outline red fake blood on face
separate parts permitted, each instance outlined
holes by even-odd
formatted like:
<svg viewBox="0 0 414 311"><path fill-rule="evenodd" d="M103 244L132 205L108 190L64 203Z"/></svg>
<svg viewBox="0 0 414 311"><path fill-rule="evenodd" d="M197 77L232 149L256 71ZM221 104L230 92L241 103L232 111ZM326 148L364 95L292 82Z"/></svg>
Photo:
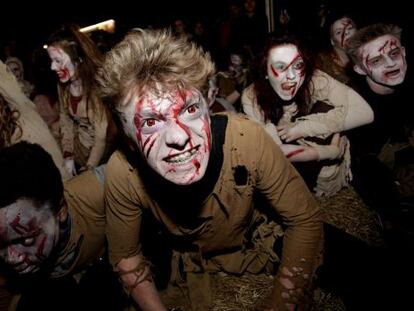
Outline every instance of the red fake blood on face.
<svg viewBox="0 0 414 311"><path fill-rule="evenodd" d="M345 38L347 27L348 29L351 24L351 21L347 20L349 21L344 22L343 25L344 26L343 31L341 35L341 46L343 47L345 42Z"/></svg>
<svg viewBox="0 0 414 311"><path fill-rule="evenodd" d="M36 252L36 257L39 259L45 259L44 253L45 243L47 238L46 234L42 239L41 242L40 242Z"/></svg>
<svg viewBox="0 0 414 311"><path fill-rule="evenodd" d="M34 231L36 222L34 218L31 218L27 225L28 226L23 226L20 222L21 219L19 213L13 220L10 224L14 231L21 235L30 232Z"/></svg>
<svg viewBox="0 0 414 311"><path fill-rule="evenodd" d="M271 68L271 70L273 74L276 78L280 76L279 75L272 65L270 66Z"/></svg>
<svg viewBox="0 0 414 311"><path fill-rule="evenodd" d="M63 74L63 78L65 79L69 79L70 78L70 74L68 69L66 67L62 69Z"/></svg>

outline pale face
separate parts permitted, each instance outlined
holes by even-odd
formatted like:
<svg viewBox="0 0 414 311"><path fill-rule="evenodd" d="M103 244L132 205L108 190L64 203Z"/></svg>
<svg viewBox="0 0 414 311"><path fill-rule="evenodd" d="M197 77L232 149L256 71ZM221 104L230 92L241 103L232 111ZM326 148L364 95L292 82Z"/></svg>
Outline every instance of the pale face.
<svg viewBox="0 0 414 311"><path fill-rule="evenodd" d="M14 62L8 62L7 65L10 70L16 78L18 80L22 80L23 78L23 73L22 69L18 63Z"/></svg>
<svg viewBox="0 0 414 311"><path fill-rule="evenodd" d="M170 92L158 97L150 91L137 100L136 96L128 106L118 110L122 121L125 133L133 139L150 166L159 174L171 182L180 185L188 185L201 179L204 175L208 164L211 148L211 134L209 113L207 105L201 93L196 90L183 90Z"/></svg>
<svg viewBox="0 0 414 311"><path fill-rule="evenodd" d="M243 63L241 56L237 54L231 54L230 57L230 61L229 70L232 76L236 78L240 76L242 73L243 68L242 65L242 61Z"/></svg>
<svg viewBox="0 0 414 311"><path fill-rule="evenodd" d="M391 35L384 35L369 42L360 48L361 58L362 59L361 64L358 65L373 83L375 83L380 86L395 86L400 84L404 81L407 68L407 66L404 47L402 47L399 39Z"/></svg>
<svg viewBox="0 0 414 311"><path fill-rule="evenodd" d="M55 71L58 76L59 80L63 83L70 81L75 79L75 65L72 61L70 57L64 50L59 47L50 46L47 49L49 56L51 60L51 70Z"/></svg>
<svg viewBox="0 0 414 311"><path fill-rule="evenodd" d="M58 241L59 233L59 224L58 219L47 206L36 209L33 200L24 199L20 199L13 203L0 209L0 259L12 269L20 274L24 274L36 272L44 262L51 254Z"/></svg>
<svg viewBox="0 0 414 311"><path fill-rule="evenodd" d="M355 24L350 18L346 17L344 17L334 22L331 27L331 41L333 46L343 50L345 50L345 45L349 38L356 32L356 28Z"/></svg>
<svg viewBox="0 0 414 311"><path fill-rule="evenodd" d="M267 69L268 78L271 85L274 90L279 96L282 99L286 101L291 100L295 95L304 82L305 76L305 63L296 46L291 44L284 45L281 45L271 49L268 56Z"/></svg>

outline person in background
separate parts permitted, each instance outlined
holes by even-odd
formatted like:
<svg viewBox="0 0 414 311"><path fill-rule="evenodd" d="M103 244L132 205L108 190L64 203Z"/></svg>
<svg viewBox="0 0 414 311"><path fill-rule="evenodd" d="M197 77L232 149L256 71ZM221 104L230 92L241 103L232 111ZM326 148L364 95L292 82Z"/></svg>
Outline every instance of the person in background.
<svg viewBox="0 0 414 311"><path fill-rule="evenodd" d="M242 104L244 112L253 120L261 124L282 149L289 160L293 162L310 188L320 195L330 196L349 184L350 174L350 164L349 147L346 137L340 138L339 133L348 129L372 122L373 118L372 110L362 97L350 88L323 72L315 69L312 56L301 40L291 34L284 32L270 35L262 53L258 55L256 69L253 75L253 84L243 91Z"/></svg>
<svg viewBox="0 0 414 311"><path fill-rule="evenodd" d="M316 60L316 67L325 72L339 81L348 85L351 83L351 79L350 75L352 68L350 60L346 52L345 47L348 40L357 30L355 21L348 15L349 14L331 11L326 21L326 25L329 35L330 44L331 44L330 48L324 50L319 53Z"/></svg>
<svg viewBox="0 0 414 311"><path fill-rule="evenodd" d="M412 248L414 234L413 230L414 226L414 150L413 146L414 114L414 107L408 99L412 91L413 83L407 74L406 50L401 42L401 28L395 25L387 24L373 24L358 30L347 43L347 52L352 60L354 70L363 78L356 83L358 91L367 100L374 112L374 122L370 124L351 131L348 135L351 141L353 185L366 204L378 212L382 221L387 237L400 236L394 241Z"/></svg>
<svg viewBox="0 0 414 311"><path fill-rule="evenodd" d="M165 30L157 31L134 29L107 54L97 76L102 96L114 104L112 108L121 123L129 147L114 153L107 164L105 184L105 199L107 210L107 234L110 260L125 286L142 310L166 310L155 287L145 255L142 251L140 230L144 222L142 216L145 211L151 212L167 233L169 243L173 249L171 281L185 289L195 310L209 310L212 304L210 275L219 271L239 275L246 273L267 273L275 276L270 308L274 310L290 310L296 307L304 307L308 304L314 272L319 263L322 228L319 209L303 181L262 127L241 116L233 115L209 116L208 103L214 99L208 96L208 81L214 74L214 66L209 55L183 37L175 37ZM254 203L253 194L262 195L269 208L262 214ZM278 246L283 248L280 255L275 252ZM260 237L259 230L265 230L266 235Z"/></svg>
<svg viewBox="0 0 414 311"><path fill-rule="evenodd" d="M62 137L61 145L66 166L73 175L99 165L105 161L104 155L109 147L110 135L107 127L111 116L95 92L95 84L94 75L101 62L101 54L91 39L79 30L77 25L69 24L63 26L50 35L47 42L47 51L51 61L51 69L56 72L59 79L58 90L60 109L60 126Z"/></svg>
<svg viewBox="0 0 414 311"><path fill-rule="evenodd" d="M218 88L218 96L226 101L233 107L233 111L240 111L241 101L241 96L243 89L247 87L249 83L249 72L248 65L241 51L232 51L229 57L227 70L223 71L219 71L216 75L217 84Z"/></svg>
<svg viewBox="0 0 414 311"><path fill-rule="evenodd" d="M34 85L32 84L28 81L24 79L24 69L22 61L16 57L8 57L5 62L5 63L16 78L23 92L26 96L26 97L30 98L33 93L34 89Z"/></svg>
<svg viewBox="0 0 414 311"><path fill-rule="evenodd" d="M101 258L105 249L105 218L103 192L104 170L103 166L79 175L64 183L61 180L61 176L50 155L40 145L24 142L20 142L11 146L0 149L0 243L0 306L9 306L8 310L75 310L88 304L77 297L74 274L81 273L77 276L87 279L87 272L97 265L103 266ZM101 292L93 305L97 307L103 305L99 302L105 300ZM101 281L105 281L107 286L111 283L102 276ZM111 276L111 271L107 269L106 277ZM93 299L85 295L84 299ZM109 288L102 292L107 293Z"/></svg>
<svg viewBox="0 0 414 311"><path fill-rule="evenodd" d="M56 165L59 169L63 180L69 179L72 175L67 170L64 164L62 153L47 125L36 110L34 105L23 93L15 77L9 71L4 63L0 61L0 148L6 147L21 141L26 141L39 144L51 155Z"/></svg>

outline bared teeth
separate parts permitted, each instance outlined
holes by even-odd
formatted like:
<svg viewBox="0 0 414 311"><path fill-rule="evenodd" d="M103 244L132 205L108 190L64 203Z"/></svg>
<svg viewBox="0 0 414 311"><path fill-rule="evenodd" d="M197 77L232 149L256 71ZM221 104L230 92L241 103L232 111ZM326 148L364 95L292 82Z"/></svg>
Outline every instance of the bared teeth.
<svg viewBox="0 0 414 311"><path fill-rule="evenodd" d="M170 157L166 158L165 161L169 163L183 163L187 162L192 159L195 154L196 154L197 150L198 149L194 148L192 150Z"/></svg>

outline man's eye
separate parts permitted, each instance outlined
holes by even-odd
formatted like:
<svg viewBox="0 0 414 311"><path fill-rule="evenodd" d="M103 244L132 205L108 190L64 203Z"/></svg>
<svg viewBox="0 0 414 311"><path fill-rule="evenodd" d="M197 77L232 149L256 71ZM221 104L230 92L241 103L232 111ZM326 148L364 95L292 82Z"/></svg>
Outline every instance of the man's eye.
<svg viewBox="0 0 414 311"><path fill-rule="evenodd" d="M34 244L35 240L35 238L33 237L29 237L31 238L26 238L22 240L21 244L25 246L32 246Z"/></svg>
<svg viewBox="0 0 414 311"><path fill-rule="evenodd" d="M380 65L382 61L381 57L377 57L379 58L375 58L368 61L368 65L371 66L376 66Z"/></svg>
<svg viewBox="0 0 414 311"><path fill-rule="evenodd" d="M193 114L197 112L199 109L198 105L196 104L194 104L190 106L186 109L189 114Z"/></svg>
<svg viewBox="0 0 414 311"><path fill-rule="evenodd" d="M156 119L151 118L149 119L144 120L143 125L143 127L150 127L155 126L157 121L156 120Z"/></svg>
<svg viewBox="0 0 414 311"><path fill-rule="evenodd" d="M392 51L391 51L389 55L390 55L391 58L396 58L401 54L401 50L400 49L396 49Z"/></svg>

